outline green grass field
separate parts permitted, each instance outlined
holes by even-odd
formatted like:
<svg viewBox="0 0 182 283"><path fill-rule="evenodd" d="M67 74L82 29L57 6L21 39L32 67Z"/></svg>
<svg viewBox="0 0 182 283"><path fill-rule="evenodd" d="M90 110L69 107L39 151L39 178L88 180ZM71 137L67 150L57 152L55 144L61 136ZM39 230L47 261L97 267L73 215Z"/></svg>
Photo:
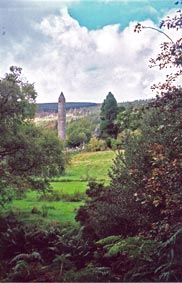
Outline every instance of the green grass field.
<svg viewBox="0 0 182 283"><path fill-rule="evenodd" d="M112 151L106 151L102 152L91 152L79 153L75 154L72 156L71 165L66 171L65 175L61 177L60 176L60 180L77 180L81 181L90 179L94 179L98 181L105 181L109 180L107 173L112 163L112 159L115 157L115 153Z"/></svg>
<svg viewBox="0 0 182 283"><path fill-rule="evenodd" d="M88 180L94 180L104 182L105 184L109 184L109 178L107 174L115 155L113 151L104 151L106 152L80 153L75 154L72 156L71 165L67 169L64 175L51 182L51 184L54 194L49 195L51 199L47 198L40 198L40 195L35 191L28 191L22 200L15 200L10 204L7 207L4 213L11 211L22 221L44 225L50 223L60 223L64 225L70 224L77 225L74 219L77 209L84 203L85 193L84 193L88 186Z"/></svg>

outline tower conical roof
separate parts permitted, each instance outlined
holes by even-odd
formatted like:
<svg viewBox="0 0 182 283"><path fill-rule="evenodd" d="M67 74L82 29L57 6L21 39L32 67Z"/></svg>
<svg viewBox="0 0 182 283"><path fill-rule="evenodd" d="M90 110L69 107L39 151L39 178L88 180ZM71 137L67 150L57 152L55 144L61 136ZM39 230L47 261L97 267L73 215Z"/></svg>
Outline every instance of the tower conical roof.
<svg viewBox="0 0 182 283"><path fill-rule="evenodd" d="M59 100L57 101L61 102L65 102L65 98L63 93L62 91L59 97Z"/></svg>

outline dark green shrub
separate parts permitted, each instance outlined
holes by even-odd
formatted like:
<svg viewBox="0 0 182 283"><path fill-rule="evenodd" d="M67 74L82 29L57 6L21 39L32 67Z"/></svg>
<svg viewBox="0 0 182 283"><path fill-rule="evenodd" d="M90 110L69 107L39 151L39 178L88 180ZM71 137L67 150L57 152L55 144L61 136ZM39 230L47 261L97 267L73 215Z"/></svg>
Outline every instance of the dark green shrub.
<svg viewBox="0 0 182 283"><path fill-rule="evenodd" d="M126 236L127 235L131 235L136 232L136 225L134 221L136 216L135 214L131 215L126 214L126 208L122 215L121 213L122 209L119 202L116 196L112 194L111 188L105 187L101 184L93 182L89 182L89 188L86 192L88 198L85 205L80 207L78 211L76 216L76 220L80 222L84 227L85 237L96 239L102 238L111 235L118 235L122 234Z"/></svg>
<svg viewBox="0 0 182 283"><path fill-rule="evenodd" d="M65 273L64 277L64 281L67 282L105 282L109 281L110 275L110 269L107 267L97 267L92 264L89 264L88 266L82 269L78 270L71 270Z"/></svg>

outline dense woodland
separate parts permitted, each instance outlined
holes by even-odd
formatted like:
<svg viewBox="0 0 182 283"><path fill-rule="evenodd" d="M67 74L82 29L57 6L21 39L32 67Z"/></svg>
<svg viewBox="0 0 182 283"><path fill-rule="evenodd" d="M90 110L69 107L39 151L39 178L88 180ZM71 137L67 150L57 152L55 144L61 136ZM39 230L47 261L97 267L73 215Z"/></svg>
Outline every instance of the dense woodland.
<svg viewBox="0 0 182 283"><path fill-rule="evenodd" d="M159 67L159 69L170 68L165 81L153 86L153 91L157 94L155 99L139 105L118 105L114 95L109 92L101 107L99 115L70 122L67 132L67 145L73 147L85 144L84 150L99 151L107 149L116 150L116 155L109 172L110 182L106 186L103 182L89 181L84 202L76 212L76 220L78 225L64 227L60 224L53 223L42 227L18 220L13 213L3 214L0 220L0 282L24 282L28 281L39 282L142 282L146 281L155 282L182 282L182 194L181 190L182 178L182 89L179 83L182 73L182 38L176 41L167 39L161 46L161 53L151 60L151 64ZM8 202L28 189L39 190L41 194L51 193L49 183L51 178L62 175L71 160L64 148L64 144L57 138L55 129L47 130L43 127L37 126L34 122L36 93L33 85L23 81L21 77L21 68L11 67L10 72L0 80L0 128L1 132L0 141L0 202L2 213ZM162 27L166 26L174 30L181 28L181 11L178 11L175 17L162 22ZM135 31L142 32L143 27L138 23Z"/></svg>
<svg viewBox="0 0 182 283"><path fill-rule="evenodd" d="M58 103L41 103L37 104L37 112L39 113L44 112L57 113L58 111ZM76 109L83 108L92 107L97 105L96 103L84 102L67 102L65 105L66 110L72 109Z"/></svg>

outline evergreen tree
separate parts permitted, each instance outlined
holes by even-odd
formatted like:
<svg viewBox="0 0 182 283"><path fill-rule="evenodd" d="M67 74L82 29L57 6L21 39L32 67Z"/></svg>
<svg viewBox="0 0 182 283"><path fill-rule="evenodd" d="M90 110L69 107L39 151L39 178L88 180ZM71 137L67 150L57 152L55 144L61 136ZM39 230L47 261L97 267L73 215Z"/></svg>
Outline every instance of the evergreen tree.
<svg viewBox="0 0 182 283"><path fill-rule="evenodd" d="M102 105L101 110L100 117L101 121L100 122L100 137L105 139L106 138L116 138L117 136L117 126L115 122L117 115L118 110L117 106L117 102L114 96L110 91L107 96Z"/></svg>

